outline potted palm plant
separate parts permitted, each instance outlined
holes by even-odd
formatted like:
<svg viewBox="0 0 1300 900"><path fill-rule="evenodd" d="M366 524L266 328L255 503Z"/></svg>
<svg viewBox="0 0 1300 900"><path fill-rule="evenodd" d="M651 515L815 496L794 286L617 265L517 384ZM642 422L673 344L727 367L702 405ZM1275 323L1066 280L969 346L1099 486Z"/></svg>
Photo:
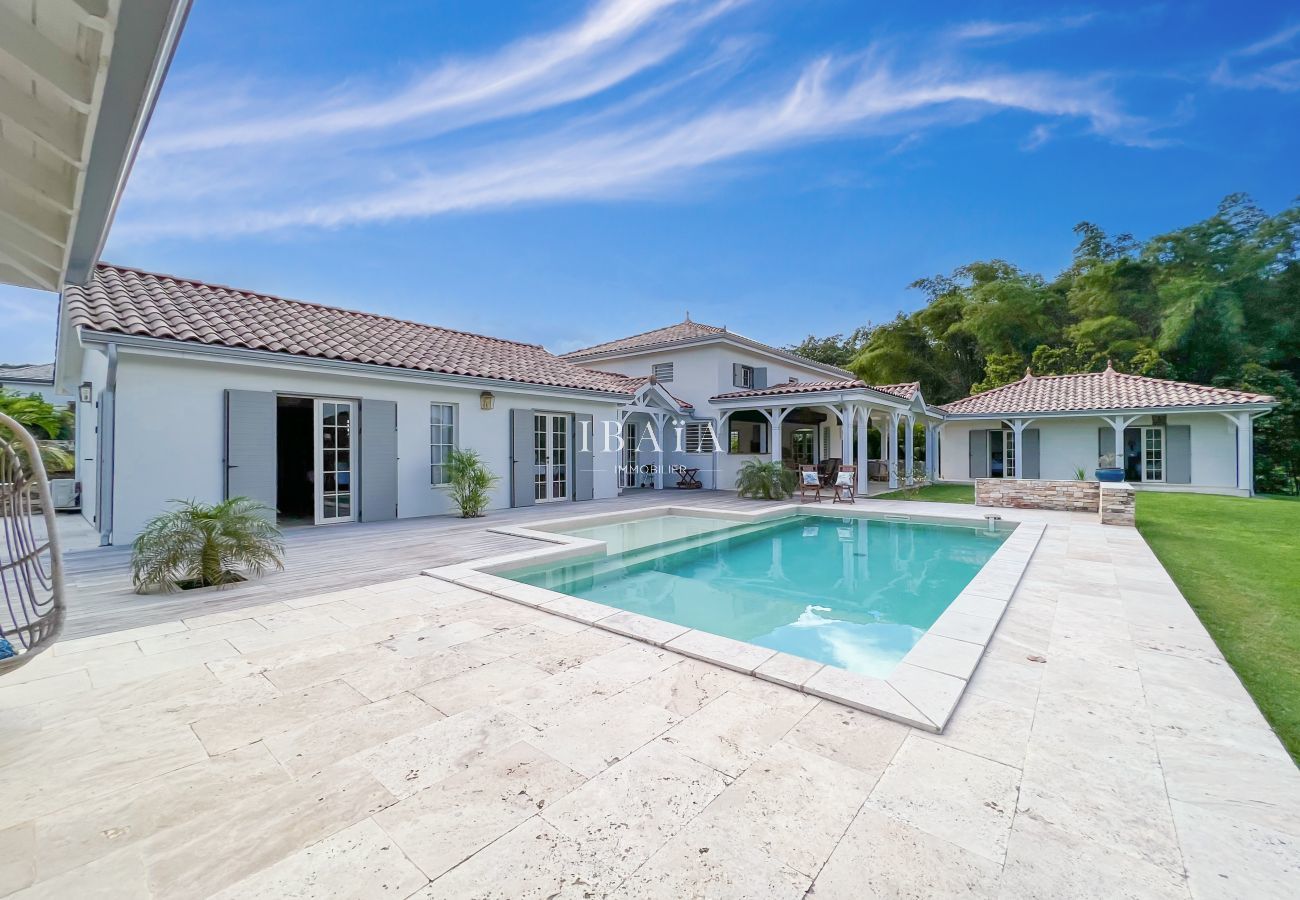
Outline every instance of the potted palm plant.
<svg viewBox="0 0 1300 900"><path fill-rule="evenodd" d="M158 515L147 524L132 545L132 575L137 593L156 590L165 592L226 585L260 575L271 568L282 570L284 547L280 531L271 520L269 507L245 497L236 497L211 505L189 500L175 501L177 508Z"/></svg>
<svg viewBox="0 0 1300 900"><path fill-rule="evenodd" d="M786 499L793 494L797 483L797 473L783 467L780 462L770 461L748 460L742 464L737 477L736 488L739 496L757 499L776 500Z"/></svg>
<svg viewBox="0 0 1300 900"><path fill-rule="evenodd" d="M447 468L451 500L459 508L462 518L483 517L490 502L490 492L501 479L488 469L478 452L473 450L451 450L447 460Z"/></svg>

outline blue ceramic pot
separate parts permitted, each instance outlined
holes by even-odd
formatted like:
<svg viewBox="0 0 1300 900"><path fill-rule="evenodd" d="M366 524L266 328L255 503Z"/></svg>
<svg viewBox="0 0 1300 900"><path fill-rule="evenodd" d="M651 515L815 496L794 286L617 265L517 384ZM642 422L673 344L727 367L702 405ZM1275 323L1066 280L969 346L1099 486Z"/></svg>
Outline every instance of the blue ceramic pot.
<svg viewBox="0 0 1300 900"><path fill-rule="evenodd" d="M1098 468L1093 472L1098 481L1116 483L1124 481L1124 469L1115 467L1109 468Z"/></svg>

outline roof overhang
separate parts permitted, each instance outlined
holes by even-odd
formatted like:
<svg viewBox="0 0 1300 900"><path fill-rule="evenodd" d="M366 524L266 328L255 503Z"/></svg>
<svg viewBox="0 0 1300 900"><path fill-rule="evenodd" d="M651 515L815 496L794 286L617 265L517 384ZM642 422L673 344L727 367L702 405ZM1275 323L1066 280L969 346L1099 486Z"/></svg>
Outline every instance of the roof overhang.
<svg viewBox="0 0 1300 900"><path fill-rule="evenodd" d="M577 363L584 363L641 356L687 347L719 343L726 344L779 359L838 378L852 379L856 377L848 371L812 360L794 353L769 346L737 334L728 332L724 334L708 335L620 350L613 350L594 353L579 353L561 354L560 358Z"/></svg>
<svg viewBox="0 0 1300 900"><path fill-rule="evenodd" d="M57 291L67 282L85 283L99 255L192 0L34 0L34 14L26 17L0 5L0 283Z"/></svg>
<svg viewBox="0 0 1300 900"><path fill-rule="evenodd" d="M95 331L77 327L76 336L81 345L115 345L121 350L148 355L178 358L200 358L220 360L224 363L269 367L322 369L380 379L430 382L462 387L554 396L559 395L575 399L619 403L626 403L632 397L630 393L520 382L472 376L459 375L283 353ZM59 372L69 371L71 367L61 366Z"/></svg>
<svg viewBox="0 0 1300 900"><path fill-rule="evenodd" d="M1001 412L955 413L942 411L943 418L947 421L1036 419L1047 418L1081 418L1142 415L1163 415L1185 413L1234 412L1250 411L1257 412L1268 412L1277 406L1276 402L1260 403L1212 404L1152 407L1026 412Z"/></svg>
<svg viewBox="0 0 1300 900"><path fill-rule="evenodd" d="M709 399L713 405L721 409L743 409L770 406L798 406L823 405L847 402L865 402L878 407L884 407L905 411L911 408L910 402L900 397L868 388L852 388L840 390L825 390L736 397L717 396Z"/></svg>

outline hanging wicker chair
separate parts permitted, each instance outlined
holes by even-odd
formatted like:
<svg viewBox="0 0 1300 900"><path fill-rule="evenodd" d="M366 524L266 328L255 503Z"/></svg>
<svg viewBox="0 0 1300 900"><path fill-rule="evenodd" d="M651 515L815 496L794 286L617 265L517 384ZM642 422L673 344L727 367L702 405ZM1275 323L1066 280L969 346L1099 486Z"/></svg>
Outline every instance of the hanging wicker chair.
<svg viewBox="0 0 1300 900"><path fill-rule="evenodd" d="M49 487L38 444L17 422L0 412L0 676L24 664L56 641L62 629L65 613L62 565L55 515ZM43 536L36 526L36 517L43 517Z"/></svg>

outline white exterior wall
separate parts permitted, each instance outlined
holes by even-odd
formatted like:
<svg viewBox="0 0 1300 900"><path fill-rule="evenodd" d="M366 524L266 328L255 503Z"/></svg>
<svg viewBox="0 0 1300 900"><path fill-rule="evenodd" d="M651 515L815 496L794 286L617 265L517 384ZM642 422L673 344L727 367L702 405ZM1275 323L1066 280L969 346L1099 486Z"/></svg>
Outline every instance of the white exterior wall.
<svg viewBox="0 0 1300 900"><path fill-rule="evenodd" d="M1168 413L1167 425L1190 425L1191 449L1191 483L1187 485L1149 485L1153 489L1184 490L1206 488L1234 491L1237 482L1236 429L1232 422L1215 411L1192 413ZM1075 467L1082 467L1090 478L1098 463L1099 428L1111 426L1100 416L1041 418L1033 421L1029 426L1040 431L1040 478L1066 480L1075 478ZM949 420L944 424L940 458L940 478L952 481L969 481L969 431L976 429L994 429L1002 427L1000 419L982 420ZM1132 423L1132 428L1151 424L1151 416L1143 416Z"/></svg>
<svg viewBox="0 0 1300 900"><path fill-rule="evenodd" d="M704 344L668 349L612 359L578 363L584 367L636 377L652 374L653 365L671 362L674 368L673 381L662 384L672 395L693 405L695 419L713 419L716 428L719 413L710 401L713 396L739 390L732 382L733 363L767 369L767 386L772 387L787 383L791 377L803 382L824 381L834 377L820 370L744 348L723 344ZM736 454L704 454L680 454L669 452L665 454L665 465L678 464L701 468L700 479L707 488L733 489L740 466L747 459L770 460L770 455ZM832 447L827 456L839 456L839 423L831 419ZM667 474L663 482L670 489L676 482L676 476ZM787 428L785 457L789 457L789 432ZM672 449L672 433L669 427L667 450ZM719 431L719 438L725 448L727 437Z"/></svg>
<svg viewBox="0 0 1300 900"><path fill-rule="evenodd" d="M121 350L118 368L114 518L114 544L124 544L173 498L192 498L211 503L222 498L224 487L224 392L228 389L395 401L398 409L398 483L399 517L406 518L453 513L445 488L430 485L429 415L431 402L458 404L458 446L479 450L488 467L502 478L493 495L492 509L510 506L510 410L517 407L595 416L596 435L602 434L603 421L615 418L617 406L613 401L579 400L494 387L495 409L481 411L479 397L482 388L441 385L387 374L336 373L302 366L254 364L189 357L147 355ZM617 496L616 454L602 452L599 439L595 444L595 498Z"/></svg>
<svg viewBox="0 0 1300 900"><path fill-rule="evenodd" d="M106 355L99 347L90 347L82 354L80 375L78 383L88 382L92 384L93 400L89 403L76 402L76 419L74 433L76 460L76 478L82 484L81 503L81 515L91 525L97 528L98 432L98 404L106 382L108 365Z"/></svg>

